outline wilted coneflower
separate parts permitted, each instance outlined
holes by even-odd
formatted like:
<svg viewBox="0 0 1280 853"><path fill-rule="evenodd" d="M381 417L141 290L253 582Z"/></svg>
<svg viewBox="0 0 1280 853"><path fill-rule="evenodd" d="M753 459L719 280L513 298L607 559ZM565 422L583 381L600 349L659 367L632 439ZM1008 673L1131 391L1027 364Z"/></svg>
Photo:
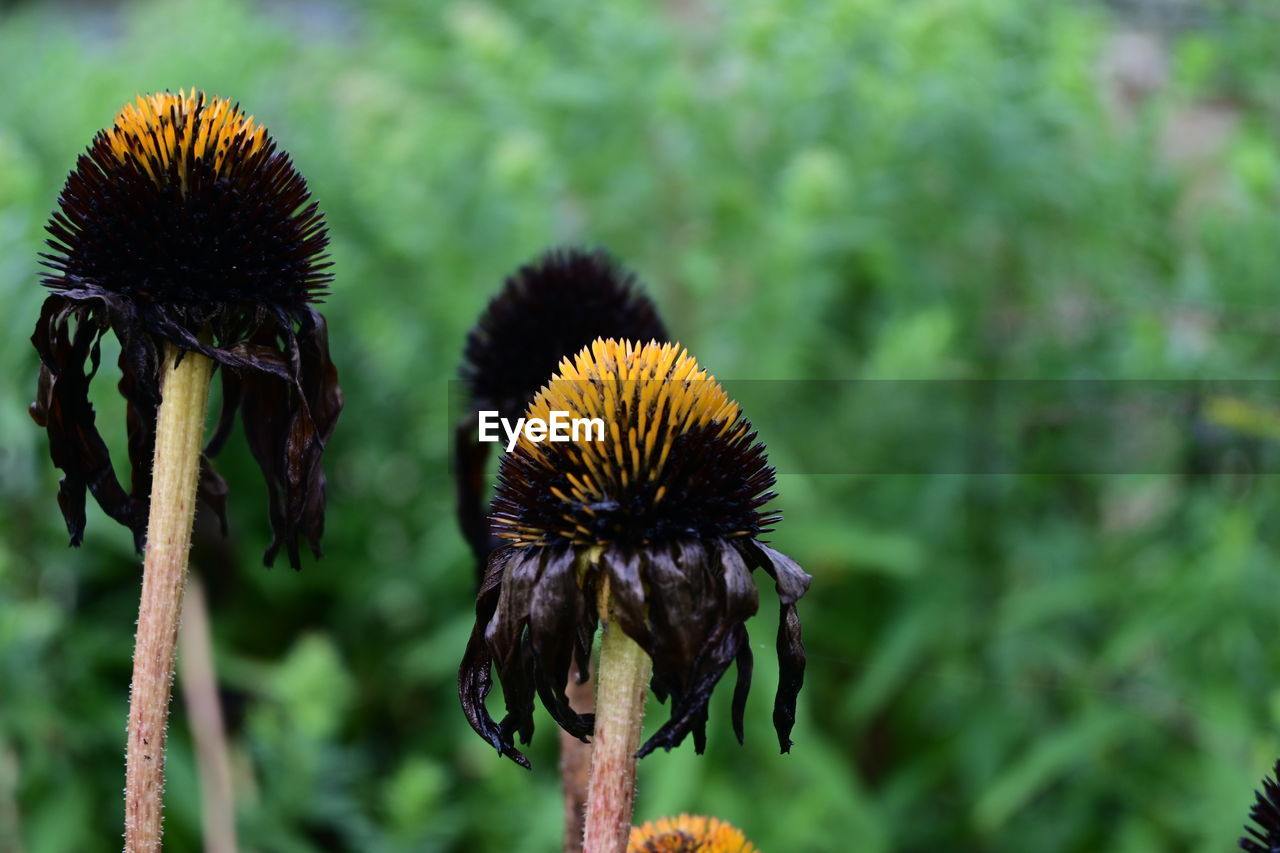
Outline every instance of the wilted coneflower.
<svg viewBox="0 0 1280 853"><path fill-rule="evenodd" d="M1263 778L1262 791L1256 793L1255 802L1250 812L1250 818L1254 825L1244 827L1249 837L1242 837L1239 841L1240 848L1251 853L1280 853L1280 760L1273 770L1274 777Z"/></svg>
<svg viewBox="0 0 1280 853"><path fill-rule="evenodd" d="M310 305L321 299L331 278L323 251L328 243L323 220L302 176L261 126L226 99L181 93L145 96L121 109L112 128L100 132L68 178L48 227L53 254L45 254L47 297L32 339L42 361L39 392L31 414L49 433L52 460L65 472L58 497L74 545L83 539L86 486L108 515L130 528L140 549L145 540L156 408L160 402L164 347L202 354L222 366L223 409L207 454L221 450L240 407L250 447L268 482L273 540L264 557L269 565L283 545L295 569L299 564L297 539L304 535L317 553L323 528L324 480L319 457L343 402L328 349L325 319ZM115 476L86 392L98 365L98 343L110 331L120 342L121 391L127 402L132 487L126 492ZM219 510L226 486L206 467L202 474L202 494Z"/></svg>
<svg viewBox="0 0 1280 853"><path fill-rule="evenodd" d="M636 759L659 747L670 749L692 732L697 752L704 750L709 694L732 662L738 665L731 720L740 741L753 659L744 623L759 607L751 572L759 567L773 577L782 607L777 644L781 673L773 717L783 752L789 750L796 698L803 680L804 654L796 605L811 580L796 564L758 539L779 516L761 512L775 479L764 449L736 404L679 346L599 340L562 365L531 405L526 417L548 419L552 410L604 421L604 439L535 443L526 434L502 461L493 512L494 531L507 542L493 553L477 600L477 620L459 673L461 701L472 727L503 754L528 767L527 759L514 747L515 734L526 744L532 735L535 692L561 727L579 738L594 735L586 836L587 849L623 849L630 820ZM594 719L570 709L563 689L573 661L584 672L598 620L605 622ZM661 701L671 700L671 718L636 752L649 667L652 689ZM499 724L490 717L483 702L491 687L491 663L502 684L508 713Z"/></svg>
<svg viewBox="0 0 1280 853"><path fill-rule="evenodd" d="M750 842L740 830L715 817L682 814L674 818L661 818L631 829L627 853L758 853L758 848Z"/></svg>
<svg viewBox="0 0 1280 853"><path fill-rule="evenodd" d="M461 373L469 398L468 415L460 422L455 433L456 510L461 528L476 557L477 582L481 581L488 556L501 541L490 533L485 504L484 483L490 443L478 441L478 412L497 411L500 417L515 423L564 357L573 355L598 338L665 341L669 337L656 308L633 277L604 250L552 249L509 276L467 337ZM565 733L561 738L561 766L565 811L565 850L570 853L580 849L590 746ZM590 708L590 686L583 671L581 680L571 678L567 690L569 700L579 708Z"/></svg>
<svg viewBox="0 0 1280 853"><path fill-rule="evenodd" d="M165 730L175 639L197 490L221 515L226 486L204 462L224 445L239 408L251 450L267 480L273 538L264 558L269 565L282 546L297 569L301 536L318 556L325 499L321 455L343 403L322 317L313 307L329 282L324 223L304 180L262 127L230 101L194 91L143 96L121 110L111 128L99 132L66 181L48 228L52 253L44 256L50 290L32 339L43 363L32 417L48 431L52 460L64 472L58 499L74 546L83 539L86 489L109 516L127 526L146 553L132 684L126 796L126 846L128 850L159 849ZM98 370L100 340L110 332L120 340L120 389L126 402L132 483L125 489L116 477L88 398L88 384ZM222 415L203 455L201 450L210 376L222 368Z"/></svg>
<svg viewBox="0 0 1280 853"><path fill-rule="evenodd" d="M467 339L460 373L470 399L469 416L460 423L455 434L455 471L459 523L481 566L499 541L491 536L484 506L484 471L491 445L478 441L475 412L494 409L501 417L515 423L564 358L578 352L597 338L667 341L668 334L653 302L643 292L632 274L623 269L604 250L553 249L507 278L501 291L491 300Z"/></svg>

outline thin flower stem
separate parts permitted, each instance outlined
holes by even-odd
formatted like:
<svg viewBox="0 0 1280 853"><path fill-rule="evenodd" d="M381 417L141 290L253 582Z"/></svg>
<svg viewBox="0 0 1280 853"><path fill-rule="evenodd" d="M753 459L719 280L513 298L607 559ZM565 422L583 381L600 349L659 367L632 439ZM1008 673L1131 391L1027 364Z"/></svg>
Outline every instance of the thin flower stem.
<svg viewBox="0 0 1280 853"><path fill-rule="evenodd" d="M213 655L207 599L198 575L193 574L188 581L179 636L178 670L192 738L195 747L197 771L200 783L204 853L234 853L238 851L230 759Z"/></svg>
<svg viewBox="0 0 1280 853"><path fill-rule="evenodd" d="M150 853L161 850L165 739L178 629L193 524L202 440L212 361L194 352L181 353L171 344L166 344L162 362L161 403L158 411L150 509L130 698L126 782L125 853Z"/></svg>
<svg viewBox="0 0 1280 853"><path fill-rule="evenodd" d="M640 741L645 700L651 665L648 654L620 629L613 619L604 622L602 645L597 676L595 731L593 740L583 849L584 853L625 853L629 837L635 797L636 754ZM602 599L607 598L607 590L602 593Z"/></svg>
<svg viewBox="0 0 1280 853"><path fill-rule="evenodd" d="M560 767L565 818L564 853L582 853L583 838L589 769L593 745L584 742L560 729L561 756ZM571 706L578 713L590 712L593 708L593 682L589 680L580 683L576 675L571 675L565 691Z"/></svg>

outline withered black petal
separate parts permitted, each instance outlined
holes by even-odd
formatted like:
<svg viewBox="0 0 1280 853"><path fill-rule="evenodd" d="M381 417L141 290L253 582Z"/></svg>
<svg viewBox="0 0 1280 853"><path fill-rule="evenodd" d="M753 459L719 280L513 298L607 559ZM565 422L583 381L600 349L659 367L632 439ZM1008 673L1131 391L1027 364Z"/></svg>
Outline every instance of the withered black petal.
<svg viewBox="0 0 1280 853"><path fill-rule="evenodd" d="M743 740L743 719L754 663L745 623L758 609L758 594L750 572L758 566L783 577L789 593L803 594L808 576L777 552L746 540L685 540L639 550L626 545L606 546L591 564L580 565L581 551L568 546L503 546L492 554L476 605L477 620L458 678L463 707L473 728L501 752L527 767L527 760L514 748L514 732L526 743L532 732L534 695L538 696L560 726L578 738L591 733L594 718L573 712L563 691L573 663L583 666L598 619L595 607L597 583L607 577L616 625L640 645L654 664L650 687L661 701L671 700L671 716L639 750L638 755L675 747L692 733L696 751L703 752L710 694L732 663L738 668L731 708L734 735ZM779 645L782 674L778 702L790 715L774 714L780 741L787 748L804 661L793 598L784 605L785 648ZM507 715L499 725L490 718L483 702L491 687L490 665L496 669L507 703ZM782 570L766 563L766 554L778 555Z"/></svg>
<svg viewBox="0 0 1280 853"><path fill-rule="evenodd" d="M681 543L680 563L673 574L668 563L651 575L651 582L677 584L675 575L702 580L702 589L693 599L685 599L678 588L661 587L661 593L650 596L649 609L654 623L653 636L660 638L679 638L676 644L659 640L648 650L654 666L653 683L661 689L659 695L670 694L672 701L671 718L638 751L642 757L660 746L666 750L678 745L690 732L695 736L695 750L701 753L705 747L705 725L711 692L731 663L739 659L740 648L747 635L738 629L757 611L758 597L745 563L734 545L724 541L705 546L701 543Z"/></svg>
<svg viewBox="0 0 1280 853"><path fill-rule="evenodd" d="M300 566L297 538L305 536L317 557L323 525L325 479L319 461L342 406L342 396L329 354L324 318L308 306L296 310L293 316L263 316L246 341L205 343L159 308L151 314L152 327L143 327L131 302L117 295L80 288L49 295L32 339L42 361L42 374L32 415L48 431L52 461L64 472L59 498L74 545L83 539L84 497L86 486L108 515L131 529L140 551L145 541L156 412L161 394L156 338L179 342L213 359L223 372L223 409L205 457L214 457L224 444L237 408L242 413L251 450L267 478L274 539L264 558L269 565L282 545L286 545L293 568ZM97 371L99 340L113 330L121 343L119 388L127 403L127 431L132 483L127 493L119 483L88 399L88 384ZM226 483L210 469L207 458L203 460L200 496L225 525Z"/></svg>
<svg viewBox="0 0 1280 853"><path fill-rule="evenodd" d="M490 445L478 441L474 411L493 410L513 422L521 416L535 393L550 379L560 361L601 336L636 341L667 340L668 333L653 303L643 292L632 274L624 270L604 250L553 249L507 278L500 293L493 298L466 340L461 373L471 399L472 414L460 423L455 433L454 450L457 513L462 531L480 564L501 543L489 532L483 486Z"/></svg>
<svg viewBox="0 0 1280 853"><path fill-rule="evenodd" d="M261 329L235 352L235 358L263 366L260 372L244 371L239 384L241 414L249 446L267 481L271 523L275 535L263 558L269 566L282 546L286 549L292 568L300 568L299 537L305 537L314 556L320 557L326 482L320 460L343 404L335 368L330 359L324 317L308 307L299 312L297 332L290 323L280 334L279 327ZM279 367L284 369L288 381L280 381Z"/></svg>
<svg viewBox="0 0 1280 853"><path fill-rule="evenodd" d="M526 768L530 767L528 759L516 748L507 729L493 720L486 708L485 701L492 688L492 674L493 656L485 639L488 627L496 611L507 564L515 556L512 548L495 552L488 564L488 570L477 595L476 606L477 618L464 653L459 672L459 693L464 713L473 729L501 753Z"/></svg>
<svg viewBox="0 0 1280 853"><path fill-rule="evenodd" d="M107 448L97 428L95 411L88 397L89 384L100 364L100 339L111 327L111 314L122 314L126 323L132 320L127 310L110 311L111 297L96 297L82 302L51 294L44 303L32 340L42 362L36 401L31 406L32 418L48 432L51 458L64 473L57 496L73 546L81 543L85 526L85 498L86 488L109 516L132 530L138 548L144 540L146 519L145 502L137 499L137 489L149 484L149 467L145 468L145 480L129 493L122 487L111 464ZM122 347L121 365L134 355ZM131 330L127 330L122 339L136 340ZM130 450L133 454L137 444L131 432Z"/></svg>
<svg viewBox="0 0 1280 853"><path fill-rule="evenodd" d="M1264 778L1262 791L1256 793L1254 803L1250 811L1250 818L1254 825L1244 827L1248 835L1239 839L1239 848L1250 853L1277 853L1280 849L1280 769L1279 760L1273 770L1273 776Z"/></svg>
<svg viewBox="0 0 1280 853"><path fill-rule="evenodd" d="M578 592L574 555L571 550L557 549L546 554L543 569L534 586L528 608L528 637L535 668L535 684L540 698L558 724L568 733L585 741L593 728L593 715L579 714L572 709L566 691L576 650L576 627L584 618L584 603Z"/></svg>
<svg viewBox="0 0 1280 853"><path fill-rule="evenodd" d="M741 745L745 738L744 721L745 709L749 693L754 666L753 654L745 626L739 626L737 630L738 634L738 656L736 662L737 673L732 701L732 722L735 734Z"/></svg>
<svg viewBox="0 0 1280 853"><path fill-rule="evenodd" d="M794 725L796 700L803 684L806 660L801 633L801 626L795 602L806 593L812 578L787 556L759 542L752 542L747 547L756 558L756 565L773 576L780 603L780 614L776 645L780 667L780 678L773 714L773 718L782 752L789 752L791 744L790 733Z"/></svg>
<svg viewBox="0 0 1280 853"><path fill-rule="evenodd" d="M507 714L499 725L508 744L512 734L518 734L522 743L528 743L532 735L536 673L531 658L531 650L527 634L528 620L527 609L533 587L541 571L547 551L516 555L507 565L507 577L502 586L496 612L485 634L485 640L492 652L499 679L503 686Z"/></svg>
<svg viewBox="0 0 1280 853"><path fill-rule="evenodd" d="M792 744L790 733L794 727L796 701L803 684L806 659L801 636L801 626L796 605L782 605L776 645L780 669L779 684L773 712L773 722L778 735L780 748L783 753L789 752Z"/></svg>
<svg viewBox="0 0 1280 853"><path fill-rule="evenodd" d="M645 575L642 571L642 555L636 549L623 545L612 550L611 559L602 562L602 567L609 580L610 595L617 604L614 615L623 631L644 648L651 648L656 644L646 620L645 599Z"/></svg>

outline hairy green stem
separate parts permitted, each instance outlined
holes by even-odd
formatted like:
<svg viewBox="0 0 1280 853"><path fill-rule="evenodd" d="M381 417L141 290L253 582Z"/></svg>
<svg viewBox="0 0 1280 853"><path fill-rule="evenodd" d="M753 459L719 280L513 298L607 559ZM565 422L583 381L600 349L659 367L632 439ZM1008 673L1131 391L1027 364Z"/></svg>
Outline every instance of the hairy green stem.
<svg viewBox="0 0 1280 853"><path fill-rule="evenodd" d="M644 709L651 664L649 657L612 619L605 618L597 678L596 714L587 799L587 809L583 853L625 853L629 837L635 798L636 755L640 742ZM608 602L607 583L600 598ZM601 607L602 614L610 612Z"/></svg>
<svg viewBox="0 0 1280 853"><path fill-rule="evenodd" d="M166 344L162 359L161 402L158 410L150 508L130 697L126 774L125 853L153 853L161 850L165 744L176 644L193 524L203 432L213 362L194 352L181 353L171 344Z"/></svg>

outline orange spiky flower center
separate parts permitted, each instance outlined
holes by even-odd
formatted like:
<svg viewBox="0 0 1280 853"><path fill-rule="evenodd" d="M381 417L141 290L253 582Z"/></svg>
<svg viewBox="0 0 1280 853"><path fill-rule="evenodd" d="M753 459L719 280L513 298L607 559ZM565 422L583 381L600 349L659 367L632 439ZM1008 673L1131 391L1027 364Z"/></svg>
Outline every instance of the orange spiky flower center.
<svg viewBox="0 0 1280 853"><path fill-rule="evenodd" d="M120 110L111 128L103 132L112 151L122 164L133 158L157 184L161 184L174 169L185 191L193 162L199 160L211 164L216 175L225 174L233 150L240 159L256 153L267 143L266 130L227 98L207 97L203 92L180 90L178 94L166 92L139 96Z"/></svg>
<svg viewBox="0 0 1280 853"><path fill-rule="evenodd" d="M258 316L262 310L293 309L323 297L331 277L323 251L328 244L324 221L306 183L263 126L229 100L193 90L140 95L118 112L111 126L99 132L68 178L48 227L52 252L43 256L52 273L43 280L51 289L67 291L87 286L147 304L198 312L201 325L219 316L229 325L245 326L230 314Z"/></svg>
<svg viewBox="0 0 1280 853"><path fill-rule="evenodd" d="M558 371L534 399L524 417L550 423L555 412L568 421L599 421L599 426L573 430L571 442L534 441L524 432L506 459L494 515L495 533L517 545L548 544L555 540L580 545L602 545L617 541L645 543L666 539L753 535L774 519L756 513L773 481L763 446L755 443L751 425L721 386L679 344L640 343L599 339L573 357L562 360Z"/></svg>
<svg viewBox="0 0 1280 853"><path fill-rule="evenodd" d="M758 849L735 827L715 817L684 814L674 818L661 818L632 828L627 853L758 853Z"/></svg>

